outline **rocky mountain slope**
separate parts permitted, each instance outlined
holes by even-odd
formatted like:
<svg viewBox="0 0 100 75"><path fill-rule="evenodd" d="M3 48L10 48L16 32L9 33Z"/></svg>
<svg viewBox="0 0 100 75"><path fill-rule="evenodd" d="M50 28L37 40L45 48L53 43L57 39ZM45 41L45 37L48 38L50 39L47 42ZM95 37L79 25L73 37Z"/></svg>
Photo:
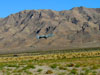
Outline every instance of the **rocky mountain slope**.
<svg viewBox="0 0 100 75"><path fill-rule="evenodd" d="M12 49L30 49L35 50L52 49L60 49L73 48L90 47L99 47L100 45L100 9L98 8L91 8L79 7L75 7L77 8L73 8L70 10L59 11L47 10L25 10L15 14L13 14L3 19L0 19L0 47L1 51L3 49L7 50L7 49L11 50ZM39 35L49 35L47 34L51 34L55 35L46 39L45 38L37 39L36 36Z"/></svg>

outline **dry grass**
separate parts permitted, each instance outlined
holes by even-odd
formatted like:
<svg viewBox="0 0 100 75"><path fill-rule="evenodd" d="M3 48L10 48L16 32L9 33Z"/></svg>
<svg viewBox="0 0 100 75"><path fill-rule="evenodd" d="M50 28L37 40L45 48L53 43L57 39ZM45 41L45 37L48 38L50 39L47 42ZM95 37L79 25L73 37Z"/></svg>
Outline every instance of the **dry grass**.
<svg viewBox="0 0 100 75"><path fill-rule="evenodd" d="M92 52L88 51L90 52L77 52L71 53L73 52L69 53L60 53L52 54L40 55L30 56L26 56L12 57L0 57L0 62L4 62L8 61L6 62L13 61L17 61L18 62L22 61L26 60L24 61L29 60L42 60L53 59L57 60L55 59L62 59L75 58L79 58L83 57L81 58L86 57L95 57L100 56L100 51L90 51Z"/></svg>
<svg viewBox="0 0 100 75"><path fill-rule="evenodd" d="M0 73L2 75L1 73L5 73L5 75L14 74L21 75L25 74L28 75L26 74L32 75L34 73L38 75L48 74L52 74L61 75L62 72L63 75L70 74L68 75L72 74L76 74L80 75L78 74L86 75L91 74L95 75L95 74L99 73L100 63L100 51L90 51L88 52L84 52L64 53L48 54L43 55L27 56L11 57L0 57ZM37 65L40 67L35 66ZM46 66L46 70L45 68Z"/></svg>

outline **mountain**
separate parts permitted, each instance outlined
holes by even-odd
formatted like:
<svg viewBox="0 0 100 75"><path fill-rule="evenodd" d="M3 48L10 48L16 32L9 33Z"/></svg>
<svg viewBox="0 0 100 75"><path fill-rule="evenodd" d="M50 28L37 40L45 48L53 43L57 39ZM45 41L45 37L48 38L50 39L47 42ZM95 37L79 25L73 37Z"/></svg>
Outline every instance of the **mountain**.
<svg viewBox="0 0 100 75"><path fill-rule="evenodd" d="M74 48L94 47L99 47L100 45L100 8L90 8L80 7L76 7L69 10L60 11L46 10L25 10L18 13L9 15L9 16L2 19L0 19L0 51L3 52L28 52L36 50L51 50L55 49L55 50L59 49L59 50L63 49ZM51 34L55 35L51 37L38 39L37 36L48 35L50 34Z"/></svg>

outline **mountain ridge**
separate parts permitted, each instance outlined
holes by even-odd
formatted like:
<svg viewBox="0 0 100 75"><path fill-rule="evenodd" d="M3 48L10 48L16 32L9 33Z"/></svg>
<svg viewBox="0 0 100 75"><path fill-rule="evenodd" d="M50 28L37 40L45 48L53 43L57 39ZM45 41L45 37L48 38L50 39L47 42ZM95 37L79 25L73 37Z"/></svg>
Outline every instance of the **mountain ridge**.
<svg viewBox="0 0 100 75"><path fill-rule="evenodd" d="M15 14L13 14L9 16L2 19L0 19L0 48L2 52L2 49L8 49L12 51L14 51L11 49L31 49L36 50L53 49L61 49L74 48L91 47L99 47L100 43L100 35L100 8L90 8L80 7L76 7L69 10L60 11L48 10L25 10ZM46 39L45 38L39 39L36 38L37 35L41 36L42 35L47 35L50 34L54 34L54 36Z"/></svg>

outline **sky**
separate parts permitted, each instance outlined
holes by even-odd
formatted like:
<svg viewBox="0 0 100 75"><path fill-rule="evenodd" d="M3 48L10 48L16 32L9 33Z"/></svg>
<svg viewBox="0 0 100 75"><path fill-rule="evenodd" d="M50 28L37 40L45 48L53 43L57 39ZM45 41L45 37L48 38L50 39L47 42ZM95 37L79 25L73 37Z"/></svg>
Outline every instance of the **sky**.
<svg viewBox="0 0 100 75"><path fill-rule="evenodd" d="M50 9L58 11L64 10L68 10L73 8L74 7L78 7L83 6L89 8L100 8L100 0L1 0L0 3L0 17L2 18L6 17L11 14L17 13L17 12L25 10L40 9Z"/></svg>

